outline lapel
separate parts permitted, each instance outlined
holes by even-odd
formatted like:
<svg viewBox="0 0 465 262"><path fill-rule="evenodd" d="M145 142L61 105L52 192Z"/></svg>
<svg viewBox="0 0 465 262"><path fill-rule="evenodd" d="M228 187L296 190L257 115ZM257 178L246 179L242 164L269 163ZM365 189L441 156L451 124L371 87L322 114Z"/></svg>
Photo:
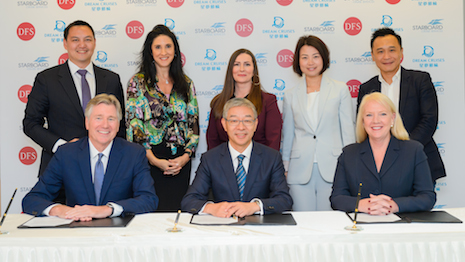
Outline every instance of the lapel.
<svg viewBox="0 0 465 262"><path fill-rule="evenodd" d="M96 201L94 188L92 180L92 176L90 162L90 155L88 137L82 137L84 138L80 138L83 140L80 146L80 150L77 154L77 158L79 162L81 176L83 180L84 184L84 186L87 192L88 198L92 204L96 204Z"/></svg>
<svg viewBox="0 0 465 262"><path fill-rule="evenodd" d="M234 165L233 165L230 152L229 153L228 143L224 143L220 146L223 146L223 150L220 153L220 161L225 181L227 184L233 197L236 201L240 201L240 197L236 177L234 170ZM245 188L247 188L247 179L246 182Z"/></svg>
<svg viewBox="0 0 465 262"><path fill-rule="evenodd" d="M381 179L395 162L397 159L399 155L399 151L400 147L399 142L395 137L391 135L390 143L389 143L381 168L379 175Z"/></svg>
<svg viewBox="0 0 465 262"><path fill-rule="evenodd" d="M58 73L59 81L66 94L67 94L72 103L72 106L78 111L78 115L82 118L80 119L76 119L76 121L84 121L84 114L79 97L76 90L76 87L69 69L68 62L67 62L61 66Z"/></svg>
<svg viewBox="0 0 465 262"><path fill-rule="evenodd" d="M96 89L96 95L107 92L107 81L105 72L100 68L96 66L93 63L94 75L95 73Z"/></svg>
<svg viewBox="0 0 465 262"><path fill-rule="evenodd" d="M256 146L256 143L252 141L253 145L252 151L251 154L251 158L249 164L244 191L243 199L251 199L250 195L253 188L253 186L257 177L259 173L262 160L262 152L261 148Z"/></svg>
<svg viewBox="0 0 465 262"><path fill-rule="evenodd" d="M317 128L315 128L315 132L317 130L321 122L321 119L323 119L324 110L328 97L331 92L333 87L329 84L329 80L323 72L322 80L320 86L319 102L318 109L318 121Z"/></svg>
<svg viewBox="0 0 465 262"><path fill-rule="evenodd" d="M402 67L401 68L401 77L400 88L399 107L399 113L403 113L405 108L409 90L410 90L409 85L409 80L410 76L409 72Z"/></svg>
<svg viewBox="0 0 465 262"><path fill-rule="evenodd" d="M101 199L100 204L102 203L106 203L105 198L106 200L106 195L109 190L112 183L112 181L118 173L118 169L120 164L123 160L123 155L122 148L123 148L121 139L115 138L113 141L112 149L111 149L107 165L105 172L103 184L102 186L100 199Z"/></svg>
<svg viewBox="0 0 465 262"><path fill-rule="evenodd" d="M363 163L365 166L371 173L374 176L379 180L379 176L376 167L373 155L371 148L369 144L369 138L368 138L360 144L360 158Z"/></svg>
<svg viewBox="0 0 465 262"><path fill-rule="evenodd" d="M307 100L306 85L305 74L304 76L303 74L301 83L297 88L297 97L298 103L300 107L300 112L303 112L302 115L304 119L311 131L311 133L315 133L316 127L314 130L310 123L310 120L307 113Z"/></svg>

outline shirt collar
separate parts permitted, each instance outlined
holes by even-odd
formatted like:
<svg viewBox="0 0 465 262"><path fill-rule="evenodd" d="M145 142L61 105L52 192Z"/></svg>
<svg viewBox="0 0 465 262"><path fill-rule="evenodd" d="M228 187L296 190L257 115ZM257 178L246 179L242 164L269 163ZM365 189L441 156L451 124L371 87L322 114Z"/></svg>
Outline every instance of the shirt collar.
<svg viewBox="0 0 465 262"><path fill-rule="evenodd" d="M401 72L401 68L399 65L399 68L395 75L394 75L392 79L392 83L396 82L396 80L397 82L399 78L400 79ZM381 71L378 76L378 80L382 83L389 85L384 79L381 74Z"/></svg>
<svg viewBox="0 0 465 262"><path fill-rule="evenodd" d="M112 146L114 140L112 140L108 146L101 152L100 152L96 149L88 137L89 145L89 149L91 159L92 158L97 157L99 153L103 153L104 156L109 157L109 156Z"/></svg>
<svg viewBox="0 0 465 262"><path fill-rule="evenodd" d="M250 159L253 146L253 140L246 149L241 153L236 150L231 146L230 142L228 142L228 146L231 156L231 157L233 160L237 158L240 154L244 155L245 157Z"/></svg>
<svg viewBox="0 0 465 262"><path fill-rule="evenodd" d="M94 75L94 70L92 61L86 68L80 68L75 64L68 59L68 64L71 74L76 74L78 70L83 69L87 70L87 73Z"/></svg>

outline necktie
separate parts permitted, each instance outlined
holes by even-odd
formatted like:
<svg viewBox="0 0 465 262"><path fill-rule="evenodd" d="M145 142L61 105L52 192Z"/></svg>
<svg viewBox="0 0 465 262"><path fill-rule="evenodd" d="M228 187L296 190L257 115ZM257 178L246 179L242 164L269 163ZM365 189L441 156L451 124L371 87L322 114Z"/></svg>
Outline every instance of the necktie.
<svg viewBox="0 0 465 262"><path fill-rule="evenodd" d="M101 160L104 155L102 154L104 153L99 153L98 156L99 157L95 167L94 176L94 188L96 199L96 205L99 205L100 203L100 198L101 190L104 178L104 171L103 164Z"/></svg>
<svg viewBox="0 0 465 262"><path fill-rule="evenodd" d="M84 112L87 105L91 98L90 90L89 85L85 77L87 72L87 70L83 69L81 69L76 72L81 75L81 79L82 97L82 107Z"/></svg>
<svg viewBox="0 0 465 262"><path fill-rule="evenodd" d="M238 161L238 166L236 170L236 177L241 200L243 199L243 196L246 178L246 173L244 167L242 163L245 156L241 154L237 157Z"/></svg>

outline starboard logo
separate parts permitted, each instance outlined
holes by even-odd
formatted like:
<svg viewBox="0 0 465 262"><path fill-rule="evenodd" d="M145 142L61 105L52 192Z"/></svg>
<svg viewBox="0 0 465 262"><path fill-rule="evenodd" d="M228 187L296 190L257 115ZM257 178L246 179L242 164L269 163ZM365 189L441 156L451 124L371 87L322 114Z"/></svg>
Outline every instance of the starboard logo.
<svg viewBox="0 0 465 262"><path fill-rule="evenodd" d="M109 70L113 70L114 68L118 68L118 64L114 63L106 63L108 60L108 54L104 51L97 51L97 53L96 57L95 62L99 62L98 66L105 68Z"/></svg>
<svg viewBox="0 0 465 262"><path fill-rule="evenodd" d="M419 31L427 33L432 32L442 32L444 28L442 21L445 19L434 19L425 25L413 25L412 28L415 31Z"/></svg>
<svg viewBox="0 0 465 262"><path fill-rule="evenodd" d="M128 5L143 6L155 6L157 4L157 0L126 0L126 4Z"/></svg>
<svg viewBox="0 0 465 262"><path fill-rule="evenodd" d="M184 0L166 0L167 3L170 7L177 8L183 5L184 4Z"/></svg>
<svg viewBox="0 0 465 262"><path fill-rule="evenodd" d="M433 82L433 84L435 88L437 94L440 95L444 95L444 90L445 92L444 85L444 81L435 81L437 82Z"/></svg>
<svg viewBox="0 0 465 262"><path fill-rule="evenodd" d="M129 22L126 27L126 33L130 39L137 39L141 37L143 35L144 31L144 27L142 23L136 20L132 20L134 21Z"/></svg>
<svg viewBox="0 0 465 262"><path fill-rule="evenodd" d="M63 9L66 10L68 10L74 7L75 3L75 0L57 0L58 6Z"/></svg>
<svg viewBox="0 0 465 262"><path fill-rule="evenodd" d="M24 41L28 41L32 39L35 35L35 29L33 25L27 22L23 22L25 23L21 23L17 28L17 34L20 39Z"/></svg>
<svg viewBox="0 0 465 262"><path fill-rule="evenodd" d="M354 79L350 80L345 84L347 85L352 98L357 98L358 96L359 91L359 87L361 84L362 83L358 80Z"/></svg>
<svg viewBox="0 0 465 262"><path fill-rule="evenodd" d="M354 17L349 17L351 18L346 19L344 23L344 30L347 34L352 36L356 35L360 33L362 29L362 24L360 20L358 18Z"/></svg>
<svg viewBox="0 0 465 262"><path fill-rule="evenodd" d="M282 6L286 6L290 5L293 1L294 0L276 0L277 3Z"/></svg>
<svg viewBox="0 0 465 262"><path fill-rule="evenodd" d="M264 34L268 34L269 38L274 39L285 39L289 38L289 34L295 33L295 29L282 29L284 26L284 21L283 17L275 16L273 22L272 27L274 27L277 29L266 29L262 30L263 35Z"/></svg>
<svg viewBox="0 0 465 262"><path fill-rule="evenodd" d="M58 60L58 64L60 65L66 62L68 59L69 58L68 53L65 53L61 55Z"/></svg>
<svg viewBox="0 0 465 262"><path fill-rule="evenodd" d="M195 30L195 34L214 35L225 35L226 31L225 24L227 22L216 22L218 23L214 23L212 26L205 28L196 28Z"/></svg>
<svg viewBox="0 0 465 262"><path fill-rule="evenodd" d="M443 155L446 153L446 143L437 143L437 146L440 154Z"/></svg>
<svg viewBox="0 0 465 262"><path fill-rule="evenodd" d="M267 53L256 53L255 56L256 60L258 65L263 66L267 65L267 56L266 58Z"/></svg>
<svg viewBox="0 0 465 262"><path fill-rule="evenodd" d="M30 85L24 85L20 87L18 91L18 97L21 102L26 103L27 103L28 99L28 95L29 95L32 89L32 86Z"/></svg>
<svg viewBox="0 0 465 262"><path fill-rule="evenodd" d="M48 58L49 57L38 57L37 59L32 62L20 63L18 63L18 68L21 69L34 70L38 70L42 71L44 69L49 67Z"/></svg>
<svg viewBox="0 0 465 262"><path fill-rule="evenodd" d="M314 26L306 27L304 28L304 32L310 32L314 34L320 33L321 34L334 34L335 31L334 20L332 21L325 21L318 26Z"/></svg>
<svg viewBox="0 0 465 262"><path fill-rule="evenodd" d="M29 8L47 8L48 6L48 1L44 0L29 0L24 1L17 1L17 5L19 6L23 6Z"/></svg>
<svg viewBox="0 0 465 262"><path fill-rule="evenodd" d="M203 61L194 63L194 66L199 67L201 67L202 72L203 71L221 71L222 67L227 66L227 62L216 61L217 57L217 52L213 49L206 49L205 54Z"/></svg>
<svg viewBox="0 0 465 262"><path fill-rule="evenodd" d="M92 0L94 1L84 2L84 6L86 7L90 7L92 11L103 12L108 11L112 11L112 8L116 7L119 4L115 1L111 2L104 0Z"/></svg>
<svg viewBox="0 0 465 262"><path fill-rule="evenodd" d="M372 64L373 62L373 61L372 57L371 52L366 51L368 52L363 53L360 57L349 57L345 58L345 62L347 63L362 64Z"/></svg>
<svg viewBox="0 0 465 262"><path fill-rule="evenodd" d="M312 8L325 8L329 7L329 3L332 2L336 2L336 0L303 0L304 3L311 3L308 5Z"/></svg>
<svg viewBox="0 0 465 262"><path fill-rule="evenodd" d="M252 34L254 27L251 21L245 18L241 18L243 19L238 20L235 25L235 30L238 35L242 37L247 37Z"/></svg>
<svg viewBox="0 0 465 262"><path fill-rule="evenodd" d="M294 59L294 53L291 51L287 49L282 49L284 50L279 51L277 55L277 63L282 67L287 68L291 66L292 66Z"/></svg>
<svg viewBox="0 0 465 262"><path fill-rule="evenodd" d="M96 30L95 33L96 37L116 37L117 33L116 28L116 24L107 24L100 30Z"/></svg>
<svg viewBox="0 0 465 262"><path fill-rule="evenodd" d="M216 86L211 89L212 90L202 91L197 91L197 96L201 96L210 97L212 98L221 92L223 88L223 85L216 85Z"/></svg>
<svg viewBox="0 0 465 262"><path fill-rule="evenodd" d="M34 163L37 159L37 153L35 149L31 147L25 147L21 149L19 153L19 161L25 165L30 165Z"/></svg>
<svg viewBox="0 0 465 262"><path fill-rule="evenodd" d="M63 41L63 33L66 27L66 25L64 21L60 20L56 20L55 23L54 27L52 32L48 33L44 33L44 38L49 38L52 43L62 43Z"/></svg>

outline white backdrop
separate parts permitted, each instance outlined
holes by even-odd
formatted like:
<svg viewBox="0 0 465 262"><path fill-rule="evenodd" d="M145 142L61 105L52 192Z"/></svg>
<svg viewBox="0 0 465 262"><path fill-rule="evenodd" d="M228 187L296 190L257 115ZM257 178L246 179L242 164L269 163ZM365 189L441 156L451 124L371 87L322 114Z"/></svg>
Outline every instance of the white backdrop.
<svg viewBox="0 0 465 262"><path fill-rule="evenodd" d="M119 73L125 89L128 80L136 72L138 55L146 35L158 23L166 24L177 35L185 61L184 72L193 79L196 87L200 110L201 139L193 166L194 171L198 164L200 154L206 150L205 132L207 127L210 99L221 90L229 57L237 48L248 48L257 56L262 85L266 91L276 94L281 109L283 92L296 84L299 80L290 67L296 42L301 35L313 34L323 39L331 51L331 65L329 72L332 78L348 83L348 87L356 98L359 85L378 73L370 54L370 35L376 28L390 26L403 37L404 57L402 65L407 68L428 71L432 76L439 98L439 123L435 138L446 166L447 178L439 180L436 189L438 199L436 208L464 206L465 195L461 153L465 145L464 133L465 129L463 0L187 0L9 0L0 2L0 16L2 41L0 50L1 64L0 151L1 199L2 213L6 207L13 191L17 187L18 191L10 211L15 214L21 212L21 200L37 180L41 148L22 133L22 121L28 93L37 73L66 60L62 43L62 33L66 25L77 19L88 21L96 31L97 45L94 57L95 64Z"/></svg>

